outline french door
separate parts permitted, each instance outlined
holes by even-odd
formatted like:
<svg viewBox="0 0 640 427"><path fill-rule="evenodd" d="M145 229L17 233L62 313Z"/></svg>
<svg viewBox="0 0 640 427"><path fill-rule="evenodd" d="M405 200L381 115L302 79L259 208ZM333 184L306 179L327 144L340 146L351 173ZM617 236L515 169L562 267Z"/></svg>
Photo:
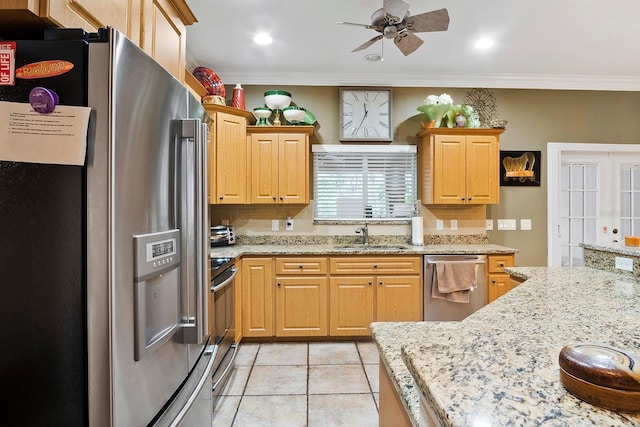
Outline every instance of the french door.
<svg viewBox="0 0 640 427"><path fill-rule="evenodd" d="M575 266L584 265L581 243L600 244L614 244L623 241L625 235L640 235L640 147L635 145L605 144L580 144L548 143L548 197L547 201L548 219L548 266Z"/></svg>

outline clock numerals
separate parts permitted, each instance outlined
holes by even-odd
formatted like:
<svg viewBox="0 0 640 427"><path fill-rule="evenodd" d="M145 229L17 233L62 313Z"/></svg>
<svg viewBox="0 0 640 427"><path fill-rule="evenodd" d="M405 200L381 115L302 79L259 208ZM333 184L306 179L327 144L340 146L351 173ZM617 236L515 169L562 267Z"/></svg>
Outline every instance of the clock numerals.
<svg viewBox="0 0 640 427"><path fill-rule="evenodd" d="M388 129L388 125L384 122L383 121L379 121L379 124L386 129Z"/></svg>
<svg viewBox="0 0 640 427"><path fill-rule="evenodd" d="M353 122L350 120L344 123L344 129L348 129L352 124Z"/></svg>

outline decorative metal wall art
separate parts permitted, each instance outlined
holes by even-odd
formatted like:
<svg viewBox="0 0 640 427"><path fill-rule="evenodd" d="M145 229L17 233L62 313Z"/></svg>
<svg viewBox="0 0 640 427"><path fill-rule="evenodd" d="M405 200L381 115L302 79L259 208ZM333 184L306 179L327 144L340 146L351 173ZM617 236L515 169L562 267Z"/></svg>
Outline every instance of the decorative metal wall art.
<svg viewBox="0 0 640 427"><path fill-rule="evenodd" d="M492 119L494 120L497 109L496 99L490 91L484 88L475 88L470 90L464 98L464 104L470 105L473 107L474 111L478 113L480 120L481 127L489 127Z"/></svg>

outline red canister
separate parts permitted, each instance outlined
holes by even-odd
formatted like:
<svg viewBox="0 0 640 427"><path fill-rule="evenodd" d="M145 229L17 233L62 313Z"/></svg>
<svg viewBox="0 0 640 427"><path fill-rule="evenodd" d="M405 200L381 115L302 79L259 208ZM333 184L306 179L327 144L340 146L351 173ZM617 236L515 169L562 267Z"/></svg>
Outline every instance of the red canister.
<svg viewBox="0 0 640 427"><path fill-rule="evenodd" d="M236 85L233 91L232 105L233 107L238 109L245 110L245 100L244 91L240 84L236 84Z"/></svg>

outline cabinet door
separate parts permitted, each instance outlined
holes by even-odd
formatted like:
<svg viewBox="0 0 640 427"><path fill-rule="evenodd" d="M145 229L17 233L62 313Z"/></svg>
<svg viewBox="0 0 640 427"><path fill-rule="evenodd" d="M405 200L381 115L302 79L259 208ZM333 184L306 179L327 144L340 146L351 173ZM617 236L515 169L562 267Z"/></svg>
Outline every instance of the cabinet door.
<svg viewBox="0 0 640 427"><path fill-rule="evenodd" d="M330 278L330 304L329 327L331 336L366 336L370 335L370 330L369 325L374 319L374 313L373 309L374 301L374 285L375 277L371 276L334 276Z"/></svg>
<svg viewBox="0 0 640 427"><path fill-rule="evenodd" d="M276 324L276 336L294 336L298 337L315 336L326 336L328 332L327 306L328 298L327 280L326 276L282 276L276 278L275 298Z"/></svg>
<svg viewBox="0 0 640 427"><path fill-rule="evenodd" d="M499 150L497 138L493 136L471 135L466 137L466 203L475 204L493 204L499 202Z"/></svg>
<svg viewBox="0 0 640 427"><path fill-rule="evenodd" d="M465 202L465 182L466 178L465 167L465 136L457 135L437 135L434 141L434 168L432 180L433 180L433 203L448 204L461 204Z"/></svg>
<svg viewBox="0 0 640 427"><path fill-rule="evenodd" d="M245 204L247 200L247 151L246 118L230 114L218 112L216 120L216 160L215 164L216 184L216 204Z"/></svg>
<svg viewBox="0 0 640 427"><path fill-rule="evenodd" d="M488 274L488 302L491 302L508 292L511 288L510 275L506 273L497 273L493 274Z"/></svg>
<svg viewBox="0 0 640 427"><path fill-rule="evenodd" d="M422 321L422 289L420 276L411 275L413 276L378 276L376 282L376 316L375 320L380 322L417 321Z"/></svg>
<svg viewBox="0 0 640 427"><path fill-rule="evenodd" d="M180 81L184 81L186 49L186 27L174 5L173 0L144 0L143 43L141 47L154 59Z"/></svg>
<svg viewBox="0 0 640 427"><path fill-rule="evenodd" d="M129 37L132 36L130 28L132 16L139 16L132 13L133 9L136 5L128 0L50 0L40 2L40 16L48 19L55 23L61 27L70 28L82 28L87 31L94 32L101 27L111 26ZM139 10L135 11L139 14Z"/></svg>
<svg viewBox="0 0 640 427"><path fill-rule="evenodd" d="M302 204L309 203L309 176L308 137L304 134L280 134L279 139L278 162L278 199L279 203L292 204Z"/></svg>
<svg viewBox="0 0 640 427"><path fill-rule="evenodd" d="M271 204L278 202L278 173L279 169L278 164L278 134L254 134L249 135L250 145L250 158L251 156L250 179L251 187L250 192L251 196L250 203Z"/></svg>
<svg viewBox="0 0 640 427"><path fill-rule="evenodd" d="M242 262L242 298L243 302L242 313L242 328L244 337L262 337L273 336L274 332L273 325L273 279L272 258L245 258Z"/></svg>

